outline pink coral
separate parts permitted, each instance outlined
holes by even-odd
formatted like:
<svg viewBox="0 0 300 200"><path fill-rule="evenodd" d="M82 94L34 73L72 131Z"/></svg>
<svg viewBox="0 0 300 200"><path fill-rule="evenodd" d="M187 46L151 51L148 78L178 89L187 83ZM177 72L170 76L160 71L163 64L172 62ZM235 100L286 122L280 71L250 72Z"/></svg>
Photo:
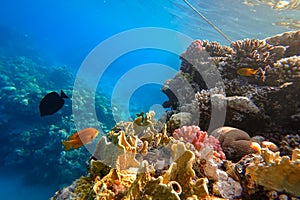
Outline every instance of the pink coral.
<svg viewBox="0 0 300 200"><path fill-rule="evenodd" d="M198 40L196 40L192 42L191 46L192 48L196 48L200 50L204 50L202 41Z"/></svg>
<svg viewBox="0 0 300 200"><path fill-rule="evenodd" d="M215 137L207 135L207 132L201 130L198 126L193 125L191 126L184 126L175 130L173 134L174 139L178 139L182 138L184 140L183 141L191 143L195 148L198 152L199 151L204 147L208 146L214 149L214 155L219 158L221 159L225 159L225 155L222 150L220 143Z"/></svg>

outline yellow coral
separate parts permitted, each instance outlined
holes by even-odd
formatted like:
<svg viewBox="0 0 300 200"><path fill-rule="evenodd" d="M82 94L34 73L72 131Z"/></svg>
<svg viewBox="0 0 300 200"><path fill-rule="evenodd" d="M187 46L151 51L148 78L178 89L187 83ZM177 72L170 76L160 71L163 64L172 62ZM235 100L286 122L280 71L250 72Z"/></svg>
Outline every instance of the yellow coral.
<svg viewBox="0 0 300 200"><path fill-rule="evenodd" d="M111 169L109 173L106 176L99 180L95 182L94 187L93 185L93 190L96 195L96 200L111 200L115 199L119 195L123 195L130 186L134 181L136 177L136 173L132 172L133 171L125 170L119 171L115 169Z"/></svg>
<svg viewBox="0 0 300 200"><path fill-rule="evenodd" d="M279 191L286 191L286 192L296 196L300 196L300 163L300 150L296 148L293 152L292 160L287 156L280 157L278 153L274 153L267 149L262 149L261 153L262 159L263 157L263 162L259 162L259 158L253 163L246 168L246 176L250 177L256 184L263 186L267 189Z"/></svg>
<svg viewBox="0 0 300 200"><path fill-rule="evenodd" d="M118 139L118 144L115 144L111 142L108 142L106 137L102 137L98 143L94 155L97 159L108 165L113 168L116 168L120 170L127 169L130 167L139 167L139 162L135 159L136 151L136 147L130 145L125 136L125 132L121 131L119 134Z"/></svg>
<svg viewBox="0 0 300 200"><path fill-rule="evenodd" d="M185 199L194 195L199 199L203 199L209 196L207 185L208 181L206 178L197 179L196 181L192 181L193 178L195 178L195 172L192 167L195 159L195 154L191 151L186 149L185 145L182 141L171 145L171 153L173 160L175 160L167 171L163 176L163 183L167 184L172 181L178 182L182 186L182 191L181 198Z"/></svg>
<svg viewBox="0 0 300 200"><path fill-rule="evenodd" d="M144 199L152 200L153 199L159 199L178 200L180 199L178 195L177 191L173 190L175 189L169 185L163 183L163 179L161 176L156 179L152 177L152 170L149 166L147 162L146 161L142 163L137 175L136 179L132 184L128 190L126 197L123 198L123 200Z"/></svg>

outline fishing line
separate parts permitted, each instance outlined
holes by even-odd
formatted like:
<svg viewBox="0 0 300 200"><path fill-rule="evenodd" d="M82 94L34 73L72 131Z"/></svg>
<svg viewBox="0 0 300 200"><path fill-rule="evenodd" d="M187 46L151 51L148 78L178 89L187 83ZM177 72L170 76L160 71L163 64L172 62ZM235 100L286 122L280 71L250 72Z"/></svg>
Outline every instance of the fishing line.
<svg viewBox="0 0 300 200"><path fill-rule="evenodd" d="M186 0L182 0L195 12L204 20L213 28L220 34L228 41L231 43L232 41L228 36L223 33L220 29L211 22L201 13L190 3L188 3L190 2Z"/></svg>

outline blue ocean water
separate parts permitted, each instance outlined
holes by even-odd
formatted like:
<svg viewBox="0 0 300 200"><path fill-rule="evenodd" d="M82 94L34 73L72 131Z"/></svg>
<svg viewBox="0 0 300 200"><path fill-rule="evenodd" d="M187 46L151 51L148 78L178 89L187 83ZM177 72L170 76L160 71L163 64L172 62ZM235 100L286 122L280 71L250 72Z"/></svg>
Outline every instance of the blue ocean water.
<svg viewBox="0 0 300 200"><path fill-rule="evenodd" d="M226 40L181 1L177 0L154 1L128 0L118 1L114 0L90 1L86 2L77 0L72 1L31 1L10 0L1 2L0 13L0 79L1 97L0 102L1 158L0 195L2 199L49 199L61 186L69 184L76 178L85 173L86 169L85 162L90 156L89 152L83 149L65 153L61 145L61 141L74 132L74 124L70 116L72 103L66 100L65 107L55 115L40 119L38 112L38 102L48 91L64 89L70 96L76 75L86 57L101 43L119 33L137 28L150 27L164 28L180 32L192 38L219 42L223 44L230 44ZM153 75L160 80L166 80L173 77L180 66L179 55L159 49L143 48L121 55L108 66L99 80L97 88L105 97L99 97L97 114L102 127L112 128L114 121L103 115L113 110L120 115L113 119L127 120L134 117L137 112L155 109L158 115L164 111L160 105L168 98L159 90L164 81L150 81L146 79L151 73L133 76L127 76L132 70L150 63L147 67L152 67ZM284 17L296 17L299 21L299 11L282 10L278 11L273 9L266 5L248 6L244 4L242 0L212 1L191 1L201 12L233 40L248 38L256 38L260 39L293 29L289 27L273 25ZM134 82L139 86L130 95L125 91L123 96L130 97L128 103L114 93L117 85L125 85L129 88ZM119 45L115 45L99 56L98 62L104 61L111 53L126 45L125 41ZM188 47L177 42L178 51L182 52ZM133 43L146 38L138 37L129 41ZM121 112L122 107L128 107L129 114ZM167 70L161 70L160 65L168 66ZM71 71L75 76L70 75L65 71ZM157 41L164 45L166 41ZM123 77L126 82L120 82ZM114 96L116 101L110 101ZM142 79L146 81L137 82Z"/></svg>

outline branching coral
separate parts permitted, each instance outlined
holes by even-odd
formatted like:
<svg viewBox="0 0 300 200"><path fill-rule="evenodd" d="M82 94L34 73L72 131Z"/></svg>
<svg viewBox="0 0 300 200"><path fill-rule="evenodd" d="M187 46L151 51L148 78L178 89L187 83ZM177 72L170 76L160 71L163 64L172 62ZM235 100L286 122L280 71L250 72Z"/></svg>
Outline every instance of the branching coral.
<svg viewBox="0 0 300 200"><path fill-rule="evenodd" d="M206 131L201 131L199 127L194 125L192 126L183 126L182 128L176 129L173 133L173 137L176 139L183 139L183 141L188 142L194 145L195 149L199 151L205 147L210 147L215 151L215 155L219 158L221 159L225 159L225 155L222 151L222 149L218 140L212 136L208 136Z"/></svg>
<svg viewBox="0 0 300 200"><path fill-rule="evenodd" d="M293 81L298 80L300 79L300 57L298 56L292 56L294 57L290 57L282 59L276 62L272 71L274 71L274 73L278 74L278 81L282 82L281 83ZM300 46L299 47L300 49Z"/></svg>

